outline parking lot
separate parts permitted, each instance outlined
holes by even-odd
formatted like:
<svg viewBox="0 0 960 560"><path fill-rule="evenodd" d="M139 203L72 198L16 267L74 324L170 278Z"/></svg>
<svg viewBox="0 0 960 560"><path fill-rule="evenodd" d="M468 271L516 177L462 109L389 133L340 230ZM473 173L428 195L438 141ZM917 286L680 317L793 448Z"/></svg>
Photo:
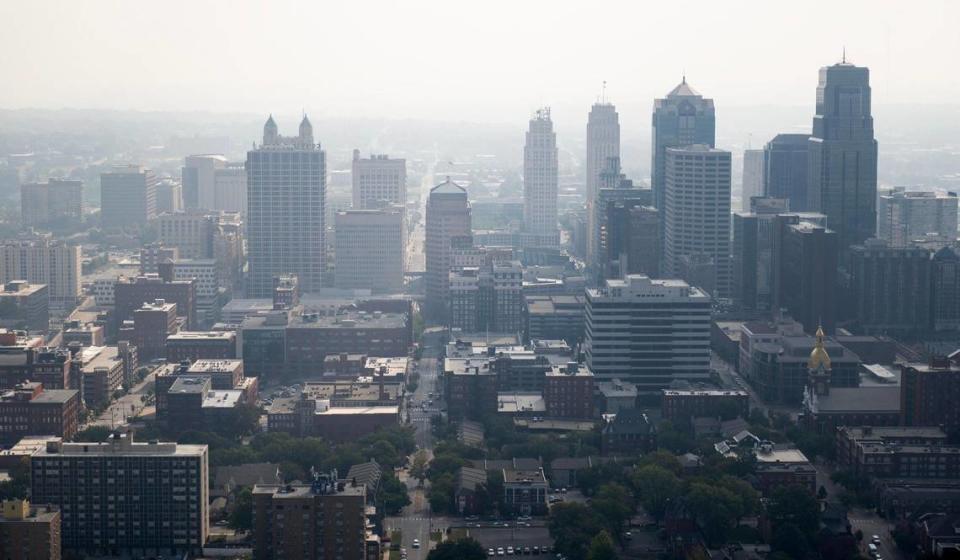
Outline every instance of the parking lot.
<svg viewBox="0 0 960 560"><path fill-rule="evenodd" d="M546 527L535 527L523 528L496 528L488 527L474 528L468 527L463 529L469 537L476 539L482 545L485 550L491 548L495 550L500 547L505 549L509 546L516 547L541 547L547 545L552 547L553 542Z"/></svg>

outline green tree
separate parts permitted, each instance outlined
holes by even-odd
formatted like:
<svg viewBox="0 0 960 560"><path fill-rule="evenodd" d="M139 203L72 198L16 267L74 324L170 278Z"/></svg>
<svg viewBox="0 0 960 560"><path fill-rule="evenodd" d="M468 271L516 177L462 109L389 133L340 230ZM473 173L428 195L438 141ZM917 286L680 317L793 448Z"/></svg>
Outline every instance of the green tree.
<svg viewBox="0 0 960 560"><path fill-rule="evenodd" d="M551 509L547 525L550 535L554 539L556 550L571 560L583 560L587 558L588 544L600 530L600 522L594 512L586 505L574 502L565 502L557 505Z"/></svg>
<svg viewBox="0 0 960 560"><path fill-rule="evenodd" d="M455 484L453 474L443 474L438 477L431 479L431 485L427 495L431 508L436 513L450 513L454 511L454 492Z"/></svg>
<svg viewBox="0 0 960 560"><path fill-rule="evenodd" d="M631 494L625 487L617 483L610 483L601 486L591 503L593 509L600 517L604 525L612 536L619 541L623 531L623 526L630 518L635 510Z"/></svg>
<svg viewBox="0 0 960 560"><path fill-rule="evenodd" d="M112 432L109 427L101 426L91 426L77 433L74 438L74 441L81 442L105 442L111 434Z"/></svg>
<svg viewBox="0 0 960 560"><path fill-rule="evenodd" d="M682 491L682 485L680 479L672 472L658 465L652 464L635 469L631 476L631 483L646 511L658 521L662 520L671 501L679 497Z"/></svg>
<svg viewBox="0 0 960 560"><path fill-rule="evenodd" d="M242 488L236 496L236 501L228 519L228 526L236 531L247 531L252 528L253 518L253 502L252 493L249 488Z"/></svg>
<svg viewBox="0 0 960 560"><path fill-rule="evenodd" d="M388 515L395 515L401 511L403 507L408 506L411 502L408 494L406 485L401 482L396 476L391 473L384 473L380 483L380 490L382 494L383 507Z"/></svg>
<svg viewBox="0 0 960 560"><path fill-rule="evenodd" d="M814 496L804 488L799 486L780 487L773 491L767 510L768 515L774 527L789 523L793 524L809 538L813 536L819 528L820 510L819 504Z"/></svg>
<svg viewBox="0 0 960 560"><path fill-rule="evenodd" d="M441 543L428 554L427 560L486 560L486 554L483 548L479 542L471 538L467 537L456 541L449 541Z"/></svg>
<svg viewBox="0 0 960 560"><path fill-rule="evenodd" d="M24 499L28 498L30 483L30 464L29 459L23 458L9 470L9 480L0 482L0 501L14 499Z"/></svg>
<svg viewBox="0 0 960 560"><path fill-rule="evenodd" d="M691 484L687 497L689 507L709 544L714 545L724 542L742 506L738 497L729 490L720 486L704 481L698 481Z"/></svg>
<svg viewBox="0 0 960 560"><path fill-rule="evenodd" d="M773 550L779 551L784 553L796 560L802 560L810 554L810 546L807 538L797 525L790 523L786 523L777 527L774 533L771 545Z"/></svg>
<svg viewBox="0 0 960 560"><path fill-rule="evenodd" d="M664 449L659 449L644 456L640 461L641 466L653 465L665 469L674 474L680 474L682 467L676 455Z"/></svg>
<svg viewBox="0 0 960 560"><path fill-rule="evenodd" d="M409 474L419 481L420 486L427 479L427 455L424 450L420 450L415 454Z"/></svg>
<svg viewBox="0 0 960 560"><path fill-rule="evenodd" d="M590 560L616 560L618 557L615 546L610 534L606 530L601 531L592 539L587 557Z"/></svg>

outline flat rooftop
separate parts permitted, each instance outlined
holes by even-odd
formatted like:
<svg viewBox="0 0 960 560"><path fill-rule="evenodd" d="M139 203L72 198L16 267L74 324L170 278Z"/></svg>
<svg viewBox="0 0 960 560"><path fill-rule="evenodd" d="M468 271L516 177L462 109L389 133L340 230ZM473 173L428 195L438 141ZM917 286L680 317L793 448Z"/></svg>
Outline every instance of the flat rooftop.
<svg viewBox="0 0 960 560"><path fill-rule="evenodd" d="M340 481L344 485L342 490L335 489L331 491L321 494L315 493L311 485L302 484L288 485L254 485L253 494L267 494L272 495L274 499L301 499L319 495L356 496L365 495L365 491L366 487L362 484L352 485L348 482Z"/></svg>
<svg viewBox="0 0 960 560"><path fill-rule="evenodd" d="M809 463L808 458L798 449L774 449L769 451L758 450L756 456L758 464L773 463L791 463L796 464L805 463Z"/></svg>
<svg viewBox="0 0 960 560"><path fill-rule="evenodd" d="M59 456L106 456L129 455L198 457L207 454L207 445L178 444L173 442L151 442L147 443L135 442L128 440L128 436L124 435L119 439L115 439L100 443L51 443L36 453L34 457L39 458Z"/></svg>
<svg viewBox="0 0 960 560"><path fill-rule="evenodd" d="M741 397L748 398L748 393L741 390L698 390L694 389L690 390L662 389L663 396L676 396L681 397L685 396L692 397Z"/></svg>
<svg viewBox="0 0 960 560"><path fill-rule="evenodd" d="M227 342L233 341L236 337L236 333L232 331L181 331L167 337L167 341L215 340L221 340Z"/></svg>
<svg viewBox="0 0 960 560"><path fill-rule="evenodd" d="M542 469L530 470L518 470L505 468L503 471L504 483L517 484L546 484L545 476Z"/></svg>
<svg viewBox="0 0 960 560"><path fill-rule="evenodd" d="M202 408L209 409L215 408L222 409L232 409L239 405L243 395L243 392L239 390L211 390L206 393L202 404Z"/></svg>
<svg viewBox="0 0 960 560"><path fill-rule="evenodd" d="M221 360L198 360L191 365L187 373L192 374L231 373L243 367L243 361L238 359L223 359Z"/></svg>
<svg viewBox="0 0 960 560"><path fill-rule="evenodd" d="M524 413L529 412L538 413L542 413L546 411L545 401L541 393L535 392L511 392L511 393L498 393L498 412L503 413Z"/></svg>

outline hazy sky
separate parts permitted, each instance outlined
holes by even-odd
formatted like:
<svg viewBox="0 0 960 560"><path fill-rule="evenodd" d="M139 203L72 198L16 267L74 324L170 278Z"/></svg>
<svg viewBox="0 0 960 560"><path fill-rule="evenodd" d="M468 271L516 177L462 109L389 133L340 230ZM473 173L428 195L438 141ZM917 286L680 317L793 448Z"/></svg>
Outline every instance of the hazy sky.
<svg viewBox="0 0 960 560"><path fill-rule="evenodd" d="M235 111L293 113L303 108L314 115L521 121L539 104L552 104L556 117L582 119L606 79L610 98L622 109L647 115L652 99L672 89L685 69L690 84L722 105L777 104L813 104L818 67L838 61L845 44L850 61L870 67L875 103L953 103L959 98L960 4L957 0L785 1L545 1L513 0L301 1L94 1L0 0L0 85L0 108L85 108Z"/></svg>

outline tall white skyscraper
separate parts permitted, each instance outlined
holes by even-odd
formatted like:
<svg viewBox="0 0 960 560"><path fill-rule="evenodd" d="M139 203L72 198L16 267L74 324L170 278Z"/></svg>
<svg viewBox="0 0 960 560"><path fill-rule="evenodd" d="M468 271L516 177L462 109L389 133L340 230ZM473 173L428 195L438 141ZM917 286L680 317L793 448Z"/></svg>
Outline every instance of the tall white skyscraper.
<svg viewBox="0 0 960 560"><path fill-rule="evenodd" d="M669 277L680 277L718 297L728 297L730 286L730 240L731 156L729 152L698 144L689 146L666 149L665 174L665 207L664 273Z"/></svg>
<svg viewBox="0 0 960 560"><path fill-rule="evenodd" d="M551 245L559 245L557 204L558 198L558 154L556 144L556 135L554 131L549 108L540 108L530 121L524 148L524 227L528 232L548 237L553 240Z"/></svg>
<svg viewBox="0 0 960 560"><path fill-rule="evenodd" d="M598 246L598 240L596 239L595 210L596 200L601 181L601 175L607 167L609 158L620 158L620 127L617 113L614 105L604 102L598 102L593 105L589 114L586 133L586 185L587 227L587 262L591 265L596 265Z"/></svg>
<svg viewBox="0 0 960 560"><path fill-rule="evenodd" d="M668 386L673 380L704 381L709 378L710 358L711 298L704 291L681 280L655 280L643 275L628 275L621 279L608 279L603 287L586 291L585 342L586 363L599 380L609 381L616 378L633 383L642 391L657 391Z"/></svg>
<svg viewBox="0 0 960 560"><path fill-rule="evenodd" d="M394 205L379 209L339 211L335 217L335 274L337 287L348 289L369 289L376 293L400 293L403 289L406 235L405 231L404 208Z"/></svg>
<svg viewBox="0 0 960 560"><path fill-rule="evenodd" d="M750 200L752 197L763 196L765 192L764 183L765 157L765 151L761 149L749 149L744 151L743 160L742 178L741 199L741 211L746 212L751 210Z"/></svg>
<svg viewBox="0 0 960 560"><path fill-rule="evenodd" d="M406 159L392 159L382 154L374 154L369 158L361 158L359 150L354 150L352 164L352 193L354 209L370 209L392 204L406 206Z"/></svg>
<svg viewBox="0 0 960 560"><path fill-rule="evenodd" d="M302 291L311 292L321 289L324 264L324 212L326 181L326 167L325 152L314 142L312 125L305 115L296 137L280 137L276 124L271 116L264 126L263 143L247 153L247 198L248 265L247 290L249 297L269 297L272 291L274 275L296 274Z"/></svg>

